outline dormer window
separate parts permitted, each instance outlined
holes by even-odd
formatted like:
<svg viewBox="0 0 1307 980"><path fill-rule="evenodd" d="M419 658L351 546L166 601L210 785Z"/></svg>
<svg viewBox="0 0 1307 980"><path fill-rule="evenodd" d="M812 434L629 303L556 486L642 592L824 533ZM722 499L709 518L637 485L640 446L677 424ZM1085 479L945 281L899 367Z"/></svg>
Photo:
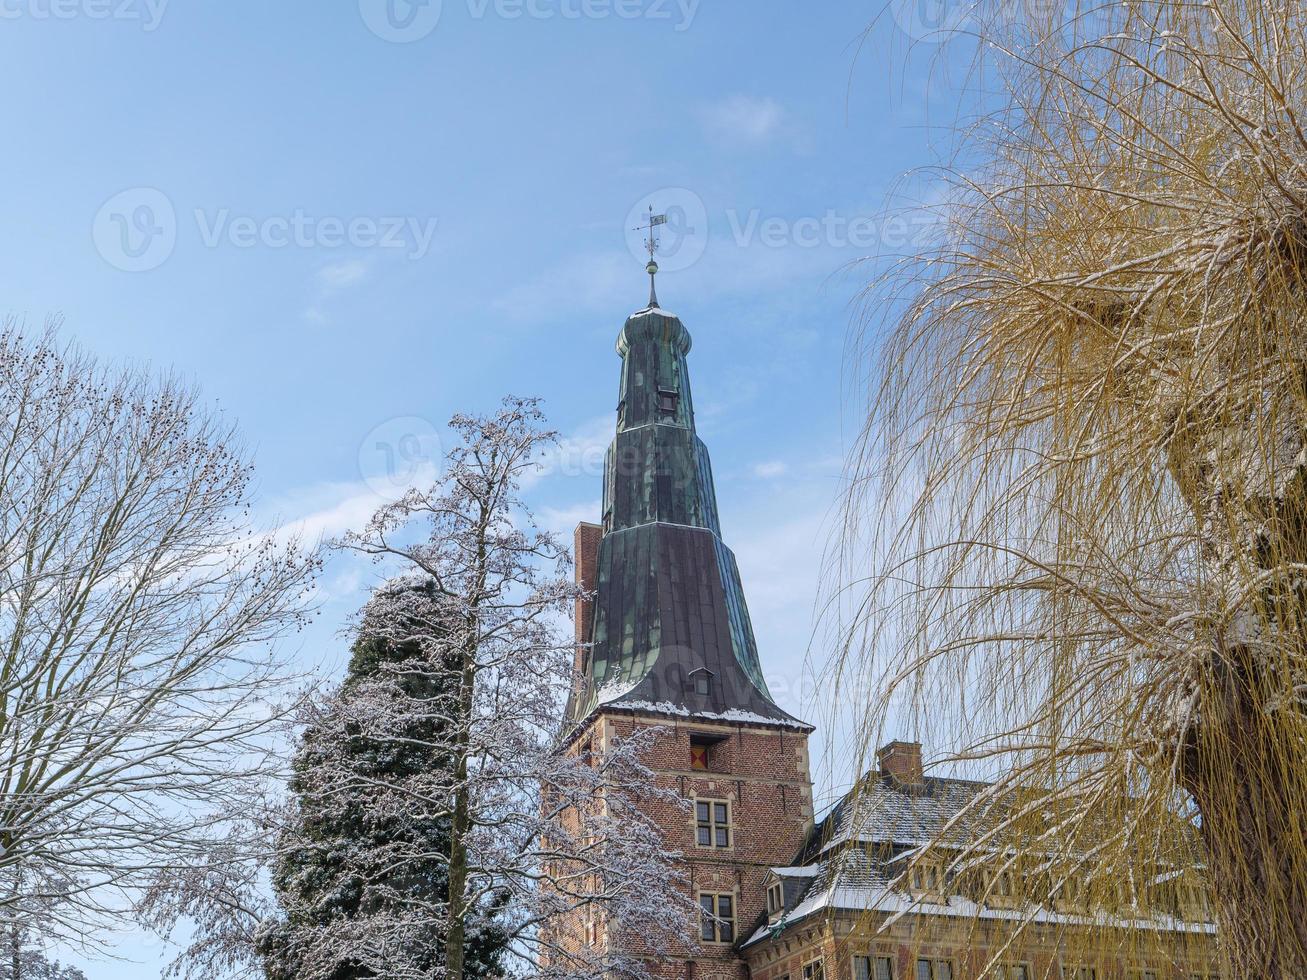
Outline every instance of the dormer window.
<svg viewBox="0 0 1307 980"><path fill-rule="evenodd" d="M711 695L713 674L705 668L698 668L690 673L690 679L693 690L695 694L707 697Z"/></svg>
<svg viewBox="0 0 1307 980"><path fill-rule="evenodd" d="M658 404L660 415L665 416L675 416L677 412L679 397L679 393L672 389L659 388L658 393Z"/></svg>
<svg viewBox="0 0 1307 980"><path fill-rule="evenodd" d="M995 907L1013 907L1020 903L1016 878L1011 870L1003 870L997 872L985 871L983 877L984 890L986 903Z"/></svg>
<svg viewBox="0 0 1307 980"><path fill-rule="evenodd" d="M912 866L910 874L910 890L915 894L929 898L940 899L944 894L945 876L939 864L932 861L920 861Z"/></svg>
<svg viewBox="0 0 1307 980"><path fill-rule="evenodd" d="M767 911L769 918L773 918L779 915L784 909L784 887L781 882L777 882L768 887L766 897Z"/></svg>

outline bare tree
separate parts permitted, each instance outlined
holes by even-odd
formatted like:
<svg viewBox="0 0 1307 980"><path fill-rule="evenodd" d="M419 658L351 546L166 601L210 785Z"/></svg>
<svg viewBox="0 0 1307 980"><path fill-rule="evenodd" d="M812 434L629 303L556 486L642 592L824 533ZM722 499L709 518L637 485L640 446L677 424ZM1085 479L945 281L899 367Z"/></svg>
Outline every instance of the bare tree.
<svg viewBox="0 0 1307 980"><path fill-rule="evenodd" d="M656 944L661 937L681 939L688 931L690 907L677 897L685 890L646 808L651 802L679 805L657 787L640 759L647 742L640 738L608 744L601 755L559 751L564 699L571 682L572 639L559 628L577 591L564 576L568 556L549 534L538 531L519 497L519 480L533 471L554 434L540 430L541 413L533 400L507 399L498 414L487 417L456 416L451 424L461 443L449 453L442 481L381 509L363 530L344 539L343 547L371 556L421 586L380 589L360 626L388 645L421 652L400 666L407 683L382 675L353 690L334 716L342 727L381 744L413 731L413 718L438 718L430 736L449 764L406 775L372 798L391 800L397 820L448 821L447 900L404 903L392 896L381 913L332 922L303 936L297 951L300 978L326 977L345 949L351 961L385 977L463 979L471 933L490 921L507 935L513 975L561 978L645 975L645 964L610 947L580 941L568 927L592 911ZM431 860L430 853L405 853L404 842L425 839L418 833L395 835L387 865L394 880ZM437 921L445 949L444 964L422 965L406 952ZM355 793L321 794L320 806L344 805ZM348 788L352 772L342 769L338 780L323 776L320 785ZM414 673L431 678L429 684L412 684Z"/></svg>
<svg viewBox="0 0 1307 980"><path fill-rule="evenodd" d="M280 720L289 675L268 645L298 623L316 560L249 529L249 469L227 425L201 407L194 392L175 380L106 367L58 343L52 332L30 341L12 323L0 333L0 930L39 922L45 934L99 947L149 886L223 859L211 851L215 841L254 846L232 821L276 764L269 735Z"/></svg>
<svg viewBox="0 0 1307 980"><path fill-rule="evenodd" d="M1186 866L1213 891L1231 976L1307 977L1307 260L1307 11L1300 0L1194 4L1164 0L1076 8L1066 23L977 18L988 90L1002 92L1000 107L963 135L964 172L951 171L950 238L938 249L894 271L892 285L921 292L893 329L865 335L881 376L851 476L844 572L866 589L847 633L840 671L882 692L867 737L897 704L976 766L988 759L1001 784L976 804L1021 801L972 846L970 860L1014 861L1014 847L1082 878L1097 904L1161 915L1164 882Z"/></svg>

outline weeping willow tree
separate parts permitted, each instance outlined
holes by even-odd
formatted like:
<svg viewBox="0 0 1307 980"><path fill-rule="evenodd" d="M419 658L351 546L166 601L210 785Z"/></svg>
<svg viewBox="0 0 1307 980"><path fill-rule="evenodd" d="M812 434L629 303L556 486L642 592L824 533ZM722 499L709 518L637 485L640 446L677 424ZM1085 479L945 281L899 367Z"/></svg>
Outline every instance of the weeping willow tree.
<svg viewBox="0 0 1307 980"><path fill-rule="evenodd" d="M1074 879L1089 906L1133 917L1162 915L1162 883L1193 874L1211 894L1228 976L1307 978L1307 134L1307 8L1302 1L1131 2L1079 13L1059 26L977 18L988 90L1004 92L1003 107L964 134L971 165L951 169L950 233L942 244L891 274L916 297L904 313L864 331L862 352L877 379L849 482L843 570L858 599L838 665L842 679L870 683L879 705L864 727L870 748L891 711L910 711L924 737L998 780L972 804L967 842L945 841L953 868L1040 868L1039 889Z"/></svg>

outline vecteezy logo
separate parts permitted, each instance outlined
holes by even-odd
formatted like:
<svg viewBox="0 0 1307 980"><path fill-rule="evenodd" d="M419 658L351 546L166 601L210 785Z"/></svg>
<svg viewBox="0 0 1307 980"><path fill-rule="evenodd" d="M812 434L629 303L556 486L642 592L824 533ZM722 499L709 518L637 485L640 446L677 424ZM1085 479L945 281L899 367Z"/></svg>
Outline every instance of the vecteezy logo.
<svg viewBox="0 0 1307 980"><path fill-rule="evenodd" d="M643 263L649 259L645 243L646 237L638 226L647 222L650 205L657 214L666 214L667 222L659 227L659 242L655 257L661 271L678 271L688 268L697 262L706 249L708 237L708 220L704 201L693 191L679 186L659 190L645 196L635 203L628 213L624 226L627 246L633 256Z"/></svg>
<svg viewBox="0 0 1307 980"><path fill-rule="evenodd" d="M442 0L359 0L359 9L364 22L371 32L383 40L395 43L410 43L423 39L434 31L439 21L442 10Z"/></svg>
<svg viewBox="0 0 1307 980"><path fill-rule="evenodd" d="M97 251L111 265L126 272L145 272L159 267L171 256L177 240L177 222L175 210L170 199L158 189L142 187L122 191L105 202L96 215L93 226L93 238Z"/></svg>
<svg viewBox="0 0 1307 980"><path fill-rule="evenodd" d="M976 13L977 5L981 0L891 0L889 5L894 20L902 31L914 40L938 43L946 41L955 33L966 25Z"/></svg>
<svg viewBox="0 0 1307 980"><path fill-rule="evenodd" d="M367 486L380 497L388 501L398 500L410 487L429 488L439 476L442 460L439 432L431 422L421 417L407 416L392 419L377 426L364 438L359 448L358 461L360 474Z"/></svg>

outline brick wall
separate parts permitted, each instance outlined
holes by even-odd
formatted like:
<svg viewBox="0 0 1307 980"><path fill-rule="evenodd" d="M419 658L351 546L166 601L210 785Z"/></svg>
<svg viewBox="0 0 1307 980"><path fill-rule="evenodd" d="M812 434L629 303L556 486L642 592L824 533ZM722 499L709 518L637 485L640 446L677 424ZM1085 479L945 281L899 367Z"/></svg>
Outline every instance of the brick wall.
<svg viewBox="0 0 1307 980"><path fill-rule="evenodd" d="M702 724L621 713L601 714L574 745L590 744L600 751L609 739L627 736L637 727L657 727L660 731L645 759L661 786L672 790L685 805L659 804L651 815L663 831L666 845L682 854L694 899L701 891L734 896L736 941L745 938L760 924L765 912L765 877L768 867L792 864L812 825L813 809L806 734L800 731L745 724ZM732 945L702 944L696 953L685 949L653 949L642 945L638 937L621 937L630 952L651 957L656 963L656 974L668 980L746 980L749 969ZM698 800L729 803L730 842L726 848L697 845L694 803ZM709 756L709 772L691 766L691 738L714 740Z"/></svg>
<svg viewBox="0 0 1307 980"><path fill-rule="evenodd" d="M603 531L600 525L584 522L577 524L574 534L574 564L576 584L592 595L598 584L598 553ZM591 641L594 613L594 604L591 598L576 599L574 616L576 647L575 672L580 675L584 666L585 645Z"/></svg>

